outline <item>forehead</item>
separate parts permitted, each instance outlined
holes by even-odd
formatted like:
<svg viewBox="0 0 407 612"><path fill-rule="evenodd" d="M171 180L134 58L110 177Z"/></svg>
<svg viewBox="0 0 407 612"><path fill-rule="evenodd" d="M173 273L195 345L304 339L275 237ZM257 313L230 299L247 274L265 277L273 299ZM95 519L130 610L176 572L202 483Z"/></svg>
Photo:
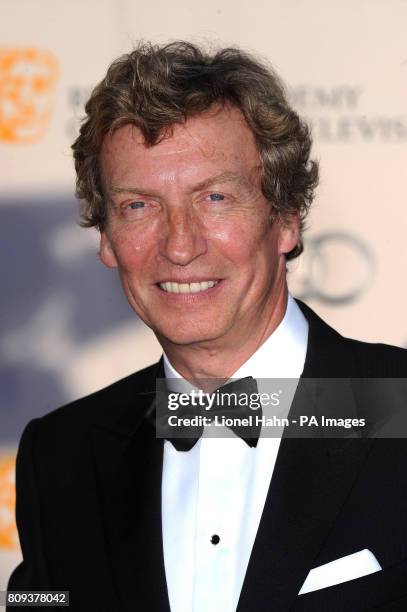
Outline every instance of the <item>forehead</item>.
<svg viewBox="0 0 407 612"><path fill-rule="evenodd" d="M107 185L131 181L138 177L155 182L161 179L200 180L205 178L205 173L227 170L246 175L259 166L260 158L253 134L240 111L233 107L212 109L188 120L184 124L173 126L170 134L157 144L150 146L145 143L141 132L135 126L127 125L120 128L112 135L105 138L101 151L100 160L102 175Z"/></svg>

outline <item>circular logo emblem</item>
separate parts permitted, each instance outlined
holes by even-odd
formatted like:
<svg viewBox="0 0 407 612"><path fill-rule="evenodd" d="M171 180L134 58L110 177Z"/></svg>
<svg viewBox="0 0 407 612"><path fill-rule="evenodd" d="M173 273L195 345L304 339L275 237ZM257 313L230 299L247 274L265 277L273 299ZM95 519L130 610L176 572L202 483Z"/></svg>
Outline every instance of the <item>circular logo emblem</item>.
<svg viewBox="0 0 407 612"><path fill-rule="evenodd" d="M315 299L328 304L348 304L354 302L363 294L374 277L375 265L373 253L364 242L355 236L342 232L326 232L315 236L305 241L305 248L299 262L298 268L293 271L290 284L294 294L301 299Z"/></svg>

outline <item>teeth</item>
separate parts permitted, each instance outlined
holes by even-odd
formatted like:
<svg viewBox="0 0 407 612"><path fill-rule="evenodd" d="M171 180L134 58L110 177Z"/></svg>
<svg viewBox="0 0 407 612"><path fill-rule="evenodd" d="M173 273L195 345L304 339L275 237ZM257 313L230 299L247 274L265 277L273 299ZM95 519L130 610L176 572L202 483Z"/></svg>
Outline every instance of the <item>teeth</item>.
<svg viewBox="0 0 407 612"><path fill-rule="evenodd" d="M178 283L169 281L161 283L160 284L161 289L168 292L185 294L201 292L213 287L219 282L215 281L210 280L210 281L187 283Z"/></svg>

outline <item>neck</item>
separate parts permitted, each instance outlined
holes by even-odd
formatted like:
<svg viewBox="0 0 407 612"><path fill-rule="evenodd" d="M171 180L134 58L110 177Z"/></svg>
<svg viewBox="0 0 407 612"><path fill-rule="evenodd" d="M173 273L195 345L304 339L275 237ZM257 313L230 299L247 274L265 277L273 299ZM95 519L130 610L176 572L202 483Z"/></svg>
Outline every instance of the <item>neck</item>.
<svg viewBox="0 0 407 612"><path fill-rule="evenodd" d="M269 302L262 312L263 317L259 317L253 321L242 323L239 327L239 333L233 335L233 341L224 338L221 342L198 343L190 345L175 345L160 338L160 342L170 362L181 376L192 383L199 386L199 380L204 379L217 378L228 379L249 359L272 334L281 322L284 317L287 308L288 292L286 284L284 286L276 298Z"/></svg>

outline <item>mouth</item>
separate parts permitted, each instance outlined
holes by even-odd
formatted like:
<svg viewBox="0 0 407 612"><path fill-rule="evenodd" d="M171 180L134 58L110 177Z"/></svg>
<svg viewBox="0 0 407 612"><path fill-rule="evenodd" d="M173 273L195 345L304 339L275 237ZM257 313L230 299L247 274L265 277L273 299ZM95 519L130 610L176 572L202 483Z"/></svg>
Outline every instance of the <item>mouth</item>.
<svg viewBox="0 0 407 612"><path fill-rule="evenodd" d="M208 280L197 282L184 283L180 283L173 281L167 281L158 283L159 288L167 293L182 294L195 294L203 292L213 288L221 281L217 279L215 280Z"/></svg>

